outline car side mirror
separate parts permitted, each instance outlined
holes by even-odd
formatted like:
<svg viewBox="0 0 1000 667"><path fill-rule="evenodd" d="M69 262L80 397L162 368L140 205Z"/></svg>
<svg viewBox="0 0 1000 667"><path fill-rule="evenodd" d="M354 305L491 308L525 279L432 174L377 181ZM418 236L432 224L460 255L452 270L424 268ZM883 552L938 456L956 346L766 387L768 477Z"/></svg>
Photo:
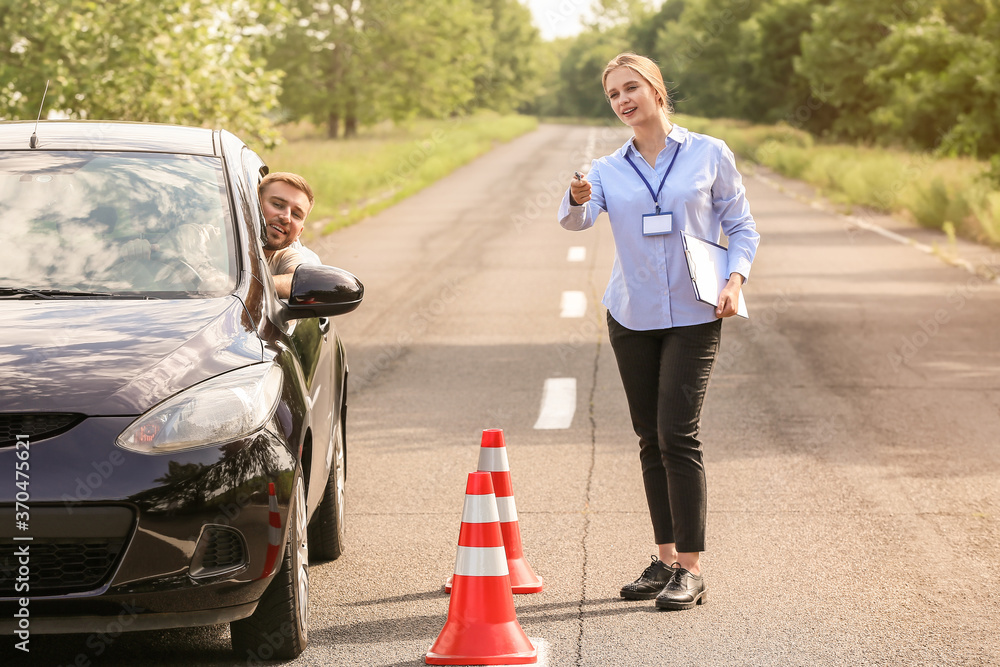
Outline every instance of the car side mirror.
<svg viewBox="0 0 1000 667"><path fill-rule="evenodd" d="M293 275L289 298L283 314L285 320L336 316L348 313L354 310L361 304L364 294L364 286L354 275L342 269L323 265L299 264Z"/></svg>

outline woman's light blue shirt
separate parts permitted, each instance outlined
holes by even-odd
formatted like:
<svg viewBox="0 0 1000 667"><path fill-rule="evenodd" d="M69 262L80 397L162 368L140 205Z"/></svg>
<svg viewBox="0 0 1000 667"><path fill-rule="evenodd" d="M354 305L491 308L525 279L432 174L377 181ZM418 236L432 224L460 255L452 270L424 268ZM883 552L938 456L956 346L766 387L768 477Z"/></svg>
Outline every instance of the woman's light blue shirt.
<svg viewBox="0 0 1000 667"><path fill-rule="evenodd" d="M607 213L617 248L611 276L602 301L617 321L631 330L649 330L701 324L716 320L715 307L696 300L679 230L718 243L723 232L728 238L728 274L739 273L747 280L759 240L733 153L724 142L674 125L652 169L635 148L632 138L611 155L594 160L586 179L592 184L591 199L582 206L570 206L568 189L558 210L560 225L574 232L592 227L602 211ZM660 210L673 213L672 233L645 237L642 232L642 215L655 212L655 204L644 182L625 159L626 153L655 190L678 148L678 156L659 196Z"/></svg>

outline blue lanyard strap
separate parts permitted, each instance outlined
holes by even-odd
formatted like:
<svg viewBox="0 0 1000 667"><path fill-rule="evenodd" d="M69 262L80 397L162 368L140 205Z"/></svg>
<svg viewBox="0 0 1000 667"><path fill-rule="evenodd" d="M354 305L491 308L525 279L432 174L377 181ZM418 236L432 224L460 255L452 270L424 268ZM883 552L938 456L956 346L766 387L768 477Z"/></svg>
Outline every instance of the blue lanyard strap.
<svg viewBox="0 0 1000 667"><path fill-rule="evenodd" d="M678 143L673 156L663 177L659 184L659 188L654 192L649 182L636 166L630 158L626 149L624 157L633 169L640 177L650 193L656 206L656 213L660 214L660 208L658 200L664 184L671 171L682 144Z"/></svg>

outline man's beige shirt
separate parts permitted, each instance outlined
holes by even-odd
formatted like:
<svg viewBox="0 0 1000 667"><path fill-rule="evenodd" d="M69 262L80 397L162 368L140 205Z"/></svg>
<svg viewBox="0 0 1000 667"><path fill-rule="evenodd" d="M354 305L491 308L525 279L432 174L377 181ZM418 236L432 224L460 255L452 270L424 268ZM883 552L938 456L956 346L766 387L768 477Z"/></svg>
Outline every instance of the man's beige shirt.
<svg viewBox="0 0 1000 667"><path fill-rule="evenodd" d="M296 249L290 247L286 247L273 253L270 258L267 259L267 263L272 275L280 275L292 273L298 265L303 263L305 260L302 254Z"/></svg>

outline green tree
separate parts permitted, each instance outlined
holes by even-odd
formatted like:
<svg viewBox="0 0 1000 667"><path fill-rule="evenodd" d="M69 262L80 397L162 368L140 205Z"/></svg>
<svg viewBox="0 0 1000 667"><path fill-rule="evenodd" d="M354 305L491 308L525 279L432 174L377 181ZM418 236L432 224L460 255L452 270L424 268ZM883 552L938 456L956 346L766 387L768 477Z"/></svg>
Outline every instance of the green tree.
<svg viewBox="0 0 1000 667"><path fill-rule="evenodd" d="M803 34L801 40L802 54L795 64L796 71L808 80L812 89L821 91L830 110L828 127L816 129L830 132L836 136L858 140L870 140L876 135L871 113L886 102L889 92L882 86L873 83L867 74L880 65L880 45L891 32L891 26L902 20L916 19L926 12L926 5L913 0L901 3L896 0L839 0L815 11L812 31Z"/></svg>
<svg viewBox="0 0 1000 667"><path fill-rule="evenodd" d="M112 3L73 1L0 0L0 116L7 118L35 118L47 79L52 80L45 107L71 117L221 126L269 143L277 137L267 115L276 108L281 73L266 71L260 42L269 28L260 24L261 12L281 17L280 5L270 0L234 0L222 3L206 0L167 0L151 5L140 0L118 0Z"/></svg>
<svg viewBox="0 0 1000 667"><path fill-rule="evenodd" d="M492 19L493 48L481 74L475 81L477 106L504 112L509 112L532 100L537 93L536 88L541 77L541 41L538 29L534 24L530 10L518 0L487 0L479 6L489 9Z"/></svg>
<svg viewBox="0 0 1000 667"><path fill-rule="evenodd" d="M626 36L626 40L634 52L650 57L657 51L657 39L660 28L667 23L678 21L685 7L685 0L670 0L662 3L659 9L654 12L646 11L639 13L636 18L629 23Z"/></svg>
<svg viewBox="0 0 1000 667"><path fill-rule="evenodd" d="M865 81L886 91L886 100L871 113L872 122L880 134L897 142L925 149L937 148L950 153L979 155L985 157L1000 151L1000 129L996 122L996 111L1000 104L1000 14L994 5L988 9L981 6L980 21L974 25L964 20L968 12L952 22L941 8L914 22L895 25L878 47L879 66L874 68Z"/></svg>
<svg viewBox="0 0 1000 667"><path fill-rule="evenodd" d="M293 19L287 26L271 56L271 66L286 72L280 100L283 108L292 119L311 117L317 122L326 124L330 138L338 137L342 120L346 121L345 134L349 135L357 132L357 88L362 78L377 78L377 70L362 74L371 50L371 37L381 30L390 17L388 3L371 2L357 3L335 3L300 0L291 4ZM368 113L376 113L373 100L368 98Z"/></svg>
<svg viewBox="0 0 1000 667"><path fill-rule="evenodd" d="M864 142L881 142L983 157L1000 152L1000 125L995 121L1000 102L1000 7L995 0L671 0L652 12L644 0L598 0L595 17L586 33L549 51L561 58L558 76L549 75L543 90L548 99L538 107L567 115L605 115L609 111L587 88L598 79L605 62L618 51L631 50L651 56L659 63L679 111L706 116L725 116L767 123L783 121L821 135Z"/></svg>
<svg viewBox="0 0 1000 667"><path fill-rule="evenodd" d="M811 30L813 13L818 3L814 0L775 0L764 4L752 15L740 25L737 55L742 64L737 70L744 74L734 85L735 116L762 123L773 123L781 121L807 129L829 127L831 111L825 104L823 91L811 89L808 80L794 71L794 62L801 54L801 36Z"/></svg>
<svg viewBox="0 0 1000 667"><path fill-rule="evenodd" d="M620 25L603 30L592 28L582 33L571 43L559 68L559 115L614 119L615 115L603 94L601 87L601 76L607 64L615 55L630 49L626 37L627 25Z"/></svg>
<svg viewBox="0 0 1000 667"><path fill-rule="evenodd" d="M484 78L495 41L491 32L492 12L481 12L472 0L354 0L347 2L300 0L294 8L297 19L291 23L271 62L287 72L281 101L294 118L310 117L328 126L328 135L336 137L342 120L346 137L356 133L359 123L372 123L387 119L400 120L419 115L443 117L476 107L476 81Z"/></svg>
<svg viewBox="0 0 1000 667"><path fill-rule="evenodd" d="M537 53L538 76L535 91L522 107L523 112L545 117L579 114L568 111L563 98L563 83L560 70L570 48L576 41L577 37L565 37L542 42Z"/></svg>
<svg viewBox="0 0 1000 667"><path fill-rule="evenodd" d="M665 78L674 81L679 93L674 105L681 111L713 117L738 115L737 89L744 84L748 74L747 65L734 45L738 44L740 37L740 24L751 16L763 0L687 0L677 20L667 20L658 31L656 54Z"/></svg>
<svg viewBox="0 0 1000 667"><path fill-rule="evenodd" d="M648 0L598 0L592 7L592 16L584 22L585 30L578 35L551 43L547 47L548 64L545 69L541 89L542 97L536 106L543 115L615 119L614 114L601 91L601 75L608 62L619 53L630 50L648 55L640 38L644 36L647 44L656 32L650 29L648 20L652 12Z"/></svg>

